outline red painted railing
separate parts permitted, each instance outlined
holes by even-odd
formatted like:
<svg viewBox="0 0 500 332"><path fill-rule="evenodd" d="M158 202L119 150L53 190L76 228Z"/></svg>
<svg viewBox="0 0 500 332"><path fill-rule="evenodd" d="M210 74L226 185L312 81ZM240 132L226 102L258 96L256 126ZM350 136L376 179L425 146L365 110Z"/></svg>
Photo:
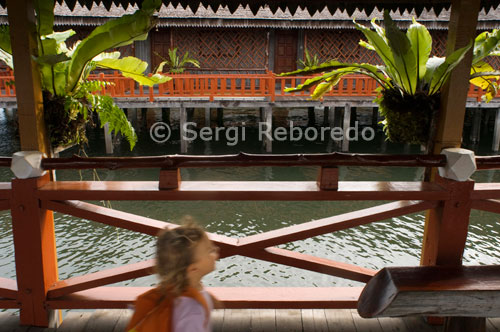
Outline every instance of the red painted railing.
<svg viewBox="0 0 500 332"><path fill-rule="evenodd" d="M266 98L273 102L277 98L292 98L309 99L311 91L302 91L293 93L285 92L285 88L294 87L312 77L308 76L280 77L271 72L264 74L180 74L170 75L172 80L152 88L141 86L131 79L124 77L117 73L107 74L91 75L90 79L105 80L114 83L101 92L108 94L115 98L147 98L151 101L160 100L164 98L186 97L197 98L206 98L212 102L215 98L240 98L245 97ZM347 97L371 97L375 96L376 81L368 77L360 75L351 75L345 77L329 92L324 95L328 97L342 96ZM12 83L15 78L10 75L0 76L0 97L15 97L15 88ZM480 102L483 91L471 84L467 97L474 98Z"/></svg>
<svg viewBox="0 0 500 332"><path fill-rule="evenodd" d="M165 227L174 225L165 222L110 209L85 202L104 200L245 200L249 201L278 200L290 201L389 200L394 202L240 238L234 238L212 233L208 235L221 249L221 257L240 255L362 282L368 281L377 271L346 263L278 248L279 245L421 211L428 210L437 218L439 227L429 227L423 243L422 265L460 265L466 241L471 208L500 213L500 183L476 183L472 181L458 182L437 177L437 182L336 182L333 165L397 165L444 166L443 156L425 157L394 156L370 157L359 155L350 156L334 155L256 156L175 156L169 157L84 159L70 160L47 159L42 162L46 169L85 168L100 166L105 168L142 167L161 167L159 181L50 181L48 176L29 179L15 179L10 183L0 183L0 209L11 210L17 281L0 277L0 308L21 308L21 324L46 326L49 314L55 309L94 308L126 308L146 287L110 287L106 285L152 274L154 262L149 260L62 280L58 279L55 235L52 211L58 212L154 236ZM211 288L212 292L229 308L355 308L361 287L299 288L283 287L261 288ZM273 166L321 165L318 183L305 181L274 181L270 182L250 181L181 181L178 167L229 167L250 165ZM479 168L500 168L498 157L476 159ZM0 158L0 166L8 166L10 158ZM336 191L325 189L333 184L339 185Z"/></svg>

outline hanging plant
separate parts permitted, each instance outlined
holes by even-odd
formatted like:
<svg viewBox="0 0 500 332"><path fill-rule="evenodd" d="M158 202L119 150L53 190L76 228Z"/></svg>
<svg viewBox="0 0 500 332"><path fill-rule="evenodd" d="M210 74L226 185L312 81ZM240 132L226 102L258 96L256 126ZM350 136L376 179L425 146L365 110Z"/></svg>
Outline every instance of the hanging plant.
<svg viewBox="0 0 500 332"><path fill-rule="evenodd" d="M89 74L97 68L119 70L123 76L131 78L142 85L152 86L166 81L170 78L160 74L149 76L143 75L149 64L135 57L120 58L120 52L105 53L106 50L128 45L137 40L145 40L149 31L154 25L153 14L161 5L161 0L146 0L142 2L142 7L133 14L120 17L95 28L91 34L71 47L66 46L66 40L76 33L72 30L54 33L54 0L35 0L36 24L38 47L38 55L35 59L40 73L43 93L44 115L51 143L54 148L87 143L85 125L91 121L91 112L98 112L102 126L109 122L109 130L124 135L133 150L137 137L123 110L118 107L110 96L96 94L112 83L103 81L88 81ZM13 69L9 29L7 25L0 29L0 59Z"/></svg>
<svg viewBox="0 0 500 332"><path fill-rule="evenodd" d="M310 79L295 88L286 89L286 91L300 91L316 87L311 95L312 99L319 99L336 85L345 74L362 74L375 79L380 86L376 89L379 93L375 101L379 106L379 111L384 118L383 125L384 132L390 141L408 143L427 144L440 108L440 91L449 78L452 71L464 57L467 51L472 47L472 43L455 51L446 57L430 57L432 46L432 39L428 30L414 19L406 33L398 29L386 10L384 14L385 29L378 25L374 19L371 23L374 30L354 22L356 28L362 32L367 40L360 41L360 45L377 53L384 65L375 65L364 63L344 63L334 60L292 72L281 74L283 76L314 74L320 73L320 75ZM481 34L475 41L471 82L486 90L486 100L493 98L497 91L498 85L495 81L500 73L496 72L481 60L487 55L498 55L500 35L498 29L492 32Z"/></svg>

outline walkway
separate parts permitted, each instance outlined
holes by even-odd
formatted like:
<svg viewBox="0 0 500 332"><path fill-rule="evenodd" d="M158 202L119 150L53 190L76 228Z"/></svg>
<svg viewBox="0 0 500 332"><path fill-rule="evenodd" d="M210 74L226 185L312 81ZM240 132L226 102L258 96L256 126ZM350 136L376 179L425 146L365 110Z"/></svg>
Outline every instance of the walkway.
<svg viewBox="0 0 500 332"><path fill-rule="evenodd" d="M297 331L312 332L320 331L327 332L333 331L338 332L387 332L391 331L406 332L438 332L442 330L442 326L433 326L426 324L421 317L364 319L358 315L356 310L319 309L287 310L231 309L233 310L215 310L213 314L214 326L213 332L281 332L293 332ZM131 310L97 310L93 312L72 312L67 315L61 326L57 329L48 329L18 326L18 316L6 313L0 313L0 332L40 332L44 331L71 332L114 332L123 331L131 314ZM487 332L500 332L500 318L487 319Z"/></svg>

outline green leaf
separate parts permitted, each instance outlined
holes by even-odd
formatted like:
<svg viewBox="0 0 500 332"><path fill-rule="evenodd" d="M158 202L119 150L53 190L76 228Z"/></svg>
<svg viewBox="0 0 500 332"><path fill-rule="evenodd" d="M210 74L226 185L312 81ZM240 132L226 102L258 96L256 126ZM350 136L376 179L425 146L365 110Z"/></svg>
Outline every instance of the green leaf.
<svg viewBox="0 0 500 332"><path fill-rule="evenodd" d="M74 35L75 35L75 31L71 29L61 32L53 32L53 33L41 36L41 40L50 39L51 39L55 40L57 44L64 42L70 37Z"/></svg>
<svg viewBox="0 0 500 332"><path fill-rule="evenodd" d="M384 13L384 20L386 28L386 35L390 49L391 49L394 61L395 71L399 73L400 81L402 90L410 94L414 94L416 90L418 77L417 74L417 64L414 51L412 50L412 46L405 33L399 30L389 15L387 9Z"/></svg>
<svg viewBox="0 0 500 332"><path fill-rule="evenodd" d="M36 15L38 36L48 35L53 33L54 17L54 10L55 0L35 0L34 4Z"/></svg>
<svg viewBox="0 0 500 332"><path fill-rule="evenodd" d="M432 76L432 80L430 85L429 94L433 94L439 91L443 84L446 83L448 77L451 72L462 60L467 52L472 46L472 40L468 45L455 51L445 59L445 61L434 71L434 75Z"/></svg>
<svg viewBox="0 0 500 332"><path fill-rule="evenodd" d="M34 57L34 60L39 64L44 64L49 65L51 66L56 64L57 63L67 61L71 59L64 54L53 54L49 55L45 55L37 57Z"/></svg>
<svg viewBox="0 0 500 332"><path fill-rule="evenodd" d="M9 26L5 25L1 25L3 26L0 26L0 49L9 54L12 54L11 44L10 37L10 31Z"/></svg>
<svg viewBox="0 0 500 332"><path fill-rule="evenodd" d="M423 79L423 85L430 85L431 82L434 76L434 73L439 66L445 62L445 58L443 57L432 57L428 59L426 66L426 71L425 75Z"/></svg>
<svg viewBox="0 0 500 332"><path fill-rule="evenodd" d="M500 79L500 72L496 72L492 66L482 61L471 67L471 78L470 82L475 85L481 88L486 93L482 97L484 101L488 102L492 100L496 96L498 92L498 83L494 81Z"/></svg>
<svg viewBox="0 0 500 332"><path fill-rule="evenodd" d="M316 100L322 97L324 94L332 89L336 83L334 82L327 81L319 83L311 95L312 100Z"/></svg>
<svg viewBox="0 0 500 332"><path fill-rule="evenodd" d="M0 47L0 61L2 61L8 66L12 69L14 69L13 62L13 60L12 55L6 52L2 49Z"/></svg>
<svg viewBox="0 0 500 332"><path fill-rule="evenodd" d="M424 78L426 71L426 67L432 48L432 38L426 27L420 24L413 19L413 22L410 26L407 32L407 36L409 41L417 63L417 76L420 81Z"/></svg>
<svg viewBox="0 0 500 332"><path fill-rule="evenodd" d="M73 91L81 77L84 69L89 61L102 52L108 49L130 44L136 40L146 40L148 31L154 26L154 22L148 11L137 10L133 15L125 15L117 19L109 21L93 30L93 32L78 45L74 52L69 67L66 91Z"/></svg>
<svg viewBox="0 0 500 332"><path fill-rule="evenodd" d="M159 74L155 74L151 76L146 76L142 73L147 69L148 64L140 59L133 57L124 57L126 58L119 59L105 58L98 61L94 61L97 66L102 68L119 70L124 77L128 77L133 79L142 85L152 86L155 84L164 83L172 78Z"/></svg>
<svg viewBox="0 0 500 332"><path fill-rule="evenodd" d="M477 36L474 43L473 58L472 63L473 65L481 61L485 57L490 55L494 55L498 52L500 45L500 29L495 29L490 32L484 32Z"/></svg>

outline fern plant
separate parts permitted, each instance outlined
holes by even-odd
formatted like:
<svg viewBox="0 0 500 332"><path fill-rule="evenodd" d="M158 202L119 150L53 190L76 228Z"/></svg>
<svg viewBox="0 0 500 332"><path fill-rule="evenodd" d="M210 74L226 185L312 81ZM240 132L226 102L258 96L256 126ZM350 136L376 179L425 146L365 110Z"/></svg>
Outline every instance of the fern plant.
<svg viewBox="0 0 500 332"><path fill-rule="evenodd" d="M385 29L378 25L374 19L371 23L374 30L354 22L356 28L362 32L367 40L360 41L360 45L377 53L383 62L383 66L364 63L345 63L334 60L281 75L286 76L301 74L321 74L294 88L286 89L286 91L298 91L316 87L311 95L312 99L320 98L338 84L343 75L354 74L362 74L375 79L379 85L379 95L375 100L379 105L379 110L384 119L384 130L389 140L396 142L426 144L429 140L429 133L440 107L440 92L442 87L448 80L452 71L463 58L473 43L455 51L447 57L430 57L432 46L432 39L428 30L414 19L406 33L398 29L386 10L384 16ZM481 34L475 41L471 81L486 90L486 98L491 99L496 93L499 84L495 81L500 73L496 72L481 60L488 55L498 55L499 49L500 32L495 30L490 33Z"/></svg>
<svg viewBox="0 0 500 332"><path fill-rule="evenodd" d="M182 57L177 55L177 48L172 48L174 49L169 49L168 54L168 59L161 56L161 55L157 53L155 54L164 60L161 62L156 70L156 73L161 73L165 67L168 68L168 72L173 73L184 73L187 64L190 64L198 68L200 67L199 62L195 59L189 57L189 53L187 50Z"/></svg>
<svg viewBox="0 0 500 332"><path fill-rule="evenodd" d="M116 105L111 97L98 95L99 91L112 83L88 80L89 74L97 68L119 70L123 76L132 78L140 84L150 86L164 82L171 78L158 74L147 76L143 74L149 64L135 57L120 58L120 52L105 53L106 50L130 44L137 40L146 40L148 31L154 26L153 14L161 5L161 0L144 0L140 9L133 14L120 17L95 28L91 34L71 47L66 46L66 40L76 33L72 30L55 33L53 27L54 17L54 0L34 0L38 49L38 55L35 59L41 74L45 119L52 146L57 147L86 143L85 126L91 119L89 112L97 112L101 119L101 124L109 123L110 130L124 135L132 150L137 140L137 136L123 111ZM13 69L9 29L7 25L0 29L0 59Z"/></svg>
<svg viewBox="0 0 500 332"><path fill-rule="evenodd" d="M314 56L311 56L308 50L306 48L303 61L302 59L297 61L299 65L303 68L314 67L318 66L320 63L319 57L315 54Z"/></svg>

